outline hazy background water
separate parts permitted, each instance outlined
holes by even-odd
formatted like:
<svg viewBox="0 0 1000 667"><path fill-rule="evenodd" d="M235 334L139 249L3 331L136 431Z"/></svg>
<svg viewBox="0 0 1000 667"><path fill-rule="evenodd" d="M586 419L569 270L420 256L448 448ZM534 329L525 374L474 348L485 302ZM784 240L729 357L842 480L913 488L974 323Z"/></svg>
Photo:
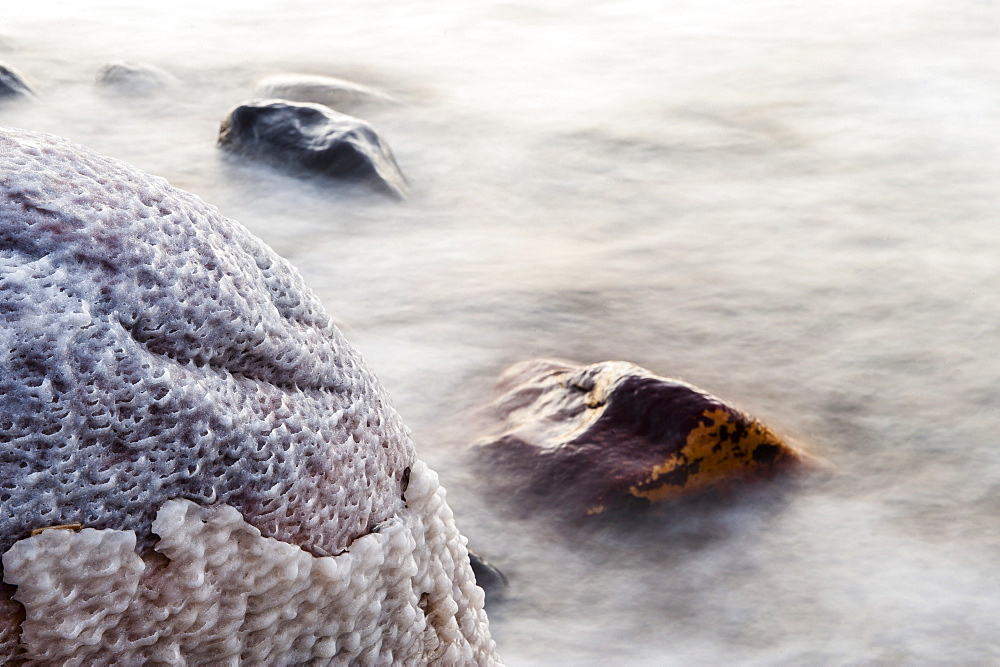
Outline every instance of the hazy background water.
<svg viewBox="0 0 1000 667"><path fill-rule="evenodd" d="M155 173L219 206L293 261L388 387L424 458L440 472L461 527L476 548L507 571L512 589L490 617L502 654L510 664L687 664L1000 663L1000 511L998 252L1000 158L1000 2L879 0L837 2L646 0L272 2L263 7L202 2L42 2L5 7L0 25L0 57L28 74L43 96L36 103L0 105L0 123L61 134ZM570 537L535 521L498 516L482 499L479 482L456 455L481 432L467 411L488 399L492 381L508 363L538 356L556 356L586 362L621 358L693 382L744 407L830 462L834 471L736 505ZM257 77L287 71L337 75L382 88L404 103L363 114L384 133L415 190L405 203L224 158L213 145L225 110L250 97ZM177 75L183 84L170 95L140 101L102 95L92 85L100 65L121 58L155 63Z"/></svg>

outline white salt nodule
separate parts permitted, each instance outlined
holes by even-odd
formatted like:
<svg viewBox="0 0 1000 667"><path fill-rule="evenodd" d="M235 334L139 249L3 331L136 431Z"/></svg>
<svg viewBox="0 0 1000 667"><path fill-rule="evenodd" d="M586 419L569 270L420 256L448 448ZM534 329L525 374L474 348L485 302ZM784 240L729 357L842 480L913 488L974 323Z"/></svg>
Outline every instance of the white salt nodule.
<svg viewBox="0 0 1000 667"><path fill-rule="evenodd" d="M164 502L152 527L161 538L155 549L169 558L167 565L146 567L134 550L135 534L131 531L85 529L79 532L50 530L16 543L3 557L6 579L19 587L15 596L28 610L21 639L33 660L48 663L77 664L116 659L174 662L190 659L225 664L291 664L317 660L321 662L486 664L497 660L482 609L483 593L454 563L468 560L463 540L444 511L443 493L432 472L419 461L410 474L429 481L423 495L407 494L409 511L380 525L378 530L355 540L346 551L336 556L315 557L295 546L263 536L230 506L203 507L184 499Z"/></svg>

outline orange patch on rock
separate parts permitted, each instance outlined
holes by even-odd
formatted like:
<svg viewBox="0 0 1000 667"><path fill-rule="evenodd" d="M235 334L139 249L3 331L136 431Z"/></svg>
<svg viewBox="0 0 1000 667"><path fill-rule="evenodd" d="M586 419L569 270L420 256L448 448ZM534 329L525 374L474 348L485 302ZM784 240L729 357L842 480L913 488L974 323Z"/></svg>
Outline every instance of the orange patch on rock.
<svg viewBox="0 0 1000 667"><path fill-rule="evenodd" d="M754 472L767 472L784 463L798 462L801 455L759 421L721 408L705 409L698 425L688 433L685 446L681 450L653 468L648 479L629 488L631 495L653 502L675 499Z"/></svg>

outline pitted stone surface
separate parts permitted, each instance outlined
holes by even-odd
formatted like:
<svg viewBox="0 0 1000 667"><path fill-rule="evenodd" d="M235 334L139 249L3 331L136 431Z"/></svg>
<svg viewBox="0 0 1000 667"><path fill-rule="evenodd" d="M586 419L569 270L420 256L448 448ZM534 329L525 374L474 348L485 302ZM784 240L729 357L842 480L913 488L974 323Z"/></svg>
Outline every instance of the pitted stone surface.
<svg viewBox="0 0 1000 667"><path fill-rule="evenodd" d="M139 554L149 555L155 541L151 526L158 510L170 499L187 499L199 505L228 504L263 535L299 546L316 556L335 555L404 509L403 492L415 455L410 438L375 377L342 336L294 268L246 230L194 196L131 167L60 138L13 129L0 130L0 552L39 527L78 522L87 528L134 531ZM17 635L6 626L0 653L9 655Z"/></svg>
<svg viewBox="0 0 1000 667"><path fill-rule="evenodd" d="M267 535L298 543L322 554L333 553L400 509L403 470L415 460L411 441L377 381L346 341L294 269L246 230L200 200L123 164L53 137L11 130L0 134L0 318L0 443L0 548L4 549L36 527L77 521L88 527L136 530L141 546L149 546L149 526L161 502L175 497L234 505Z"/></svg>

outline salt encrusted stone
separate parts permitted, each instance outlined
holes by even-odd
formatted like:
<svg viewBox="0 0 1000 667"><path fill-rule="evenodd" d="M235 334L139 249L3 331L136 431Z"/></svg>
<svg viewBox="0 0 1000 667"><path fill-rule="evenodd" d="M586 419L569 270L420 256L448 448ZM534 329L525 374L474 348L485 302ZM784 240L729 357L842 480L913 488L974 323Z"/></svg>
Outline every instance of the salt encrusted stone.
<svg viewBox="0 0 1000 667"><path fill-rule="evenodd" d="M149 527L160 504L182 496L203 504L223 502L237 507L267 535L298 543L320 555L332 554L400 510L404 470L414 462L412 443L378 382L345 340L295 270L247 231L195 197L132 168L55 137L11 130L0 133L0 349L4 354L0 368L0 549L39 526L75 522L91 527L135 530L141 547L150 546Z"/></svg>
<svg viewBox="0 0 1000 667"><path fill-rule="evenodd" d="M152 528L161 538L155 549L170 560L165 566L147 568L133 550L135 533L115 530L48 531L15 544L3 557L7 579L19 586L16 598L28 609L23 634L28 659L47 664L182 662L186 656L214 664L428 664L486 664L496 661L482 608L483 593L460 570L469 557L433 472L420 462L414 465L406 495L409 510L379 525L376 531L355 540L342 555L317 558L292 545L264 537L233 508L223 505L206 508L185 500L170 500L161 507Z"/></svg>
<svg viewBox="0 0 1000 667"><path fill-rule="evenodd" d="M200 506L229 505L264 536L296 545L315 557L335 556L386 522L415 520L403 497L417 463L410 438L377 380L336 328L295 269L247 231L195 197L131 167L59 138L20 130L0 129L0 552L44 526L77 523L96 530L132 531L139 555L149 560L157 540L151 525L165 502L182 498ZM473 577L467 561L456 562L448 538L427 545L446 567L429 570L436 586L447 580L453 595L435 609L466 609L482 623L462 622L463 637L490 653L480 602L464 593ZM18 610L8 588L0 589L0 660L17 652ZM93 538L48 532L44 540ZM102 539L100 549L122 546Z"/></svg>
<svg viewBox="0 0 1000 667"><path fill-rule="evenodd" d="M89 647L100 644L105 638L107 629L122 625L122 615L128 610L130 600L136 596L144 567L142 559L135 551L136 537L133 531L83 529L79 534L64 530L49 530L17 543L4 555L5 579L18 587L16 598L28 608L27 621L22 628L22 642L30 651L27 657L45 659L48 653L53 660L70 646Z"/></svg>

